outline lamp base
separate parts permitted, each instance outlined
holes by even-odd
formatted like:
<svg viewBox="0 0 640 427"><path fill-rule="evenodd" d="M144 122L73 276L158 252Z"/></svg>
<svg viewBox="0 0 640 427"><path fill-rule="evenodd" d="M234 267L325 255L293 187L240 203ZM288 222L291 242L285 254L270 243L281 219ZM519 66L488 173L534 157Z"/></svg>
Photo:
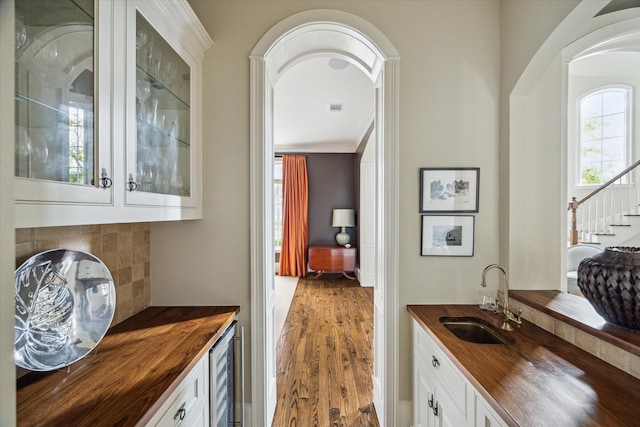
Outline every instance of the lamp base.
<svg viewBox="0 0 640 427"><path fill-rule="evenodd" d="M350 242L350 235L343 229L343 231L337 234L336 237L336 241L340 246L344 246Z"/></svg>

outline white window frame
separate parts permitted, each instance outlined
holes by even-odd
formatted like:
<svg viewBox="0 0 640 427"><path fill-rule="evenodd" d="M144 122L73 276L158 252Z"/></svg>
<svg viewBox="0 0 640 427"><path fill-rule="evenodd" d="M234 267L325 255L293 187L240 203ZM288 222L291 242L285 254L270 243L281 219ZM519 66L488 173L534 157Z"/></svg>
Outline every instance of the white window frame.
<svg viewBox="0 0 640 427"><path fill-rule="evenodd" d="M585 92L578 97L575 104L576 114L575 113L576 121L575 125L576 133L576 140L577 154L576 161L577 165L575 178L576 188L593 188L598 187L604 183L594 184L582 184L582 156L581 107L582 101L589 97L602 92L613 91L624 91L626 96L625 119L625 134L624 138L625 150L625 162L624 167L620 172L629 166L633 157L633 142L632 138L633 134L633 87L626 84L610 84L599 86Z"/></svg>

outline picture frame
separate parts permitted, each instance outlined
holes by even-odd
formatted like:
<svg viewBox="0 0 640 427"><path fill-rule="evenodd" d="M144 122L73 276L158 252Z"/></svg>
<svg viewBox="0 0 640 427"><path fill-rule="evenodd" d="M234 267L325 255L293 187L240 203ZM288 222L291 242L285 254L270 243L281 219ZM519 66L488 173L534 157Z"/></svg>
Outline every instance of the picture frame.
<svg viewBox="0 0 640 427"><path fill-rule="evenodd" d="M451 256L470 257L474 255L474 238L475 216L471 215L422 215L421 246L421 256Z"/></svg>
<svg viewBox="0 0 640 427"><path fill-rule="evenodd" d="M420 168L420 213L479 213L479 188L480 168L474 167L464 167L460 168Z"/></svg>

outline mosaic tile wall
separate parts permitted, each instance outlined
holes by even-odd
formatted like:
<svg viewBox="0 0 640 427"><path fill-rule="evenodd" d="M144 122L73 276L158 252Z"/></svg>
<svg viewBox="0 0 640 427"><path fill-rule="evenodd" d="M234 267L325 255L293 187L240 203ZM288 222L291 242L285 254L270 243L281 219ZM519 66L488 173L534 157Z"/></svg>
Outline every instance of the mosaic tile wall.
<svg viewBox="0 0 640 427"><path fill-rule="evenodd" d="M112 274L116 290L116 310L112 325L119 323L144 309L150 305L150 227L148 223L133 223L129 224L114 224L16 229L16 268L33 255L50 249L65 248L87 251L103 261Z"/></svg>

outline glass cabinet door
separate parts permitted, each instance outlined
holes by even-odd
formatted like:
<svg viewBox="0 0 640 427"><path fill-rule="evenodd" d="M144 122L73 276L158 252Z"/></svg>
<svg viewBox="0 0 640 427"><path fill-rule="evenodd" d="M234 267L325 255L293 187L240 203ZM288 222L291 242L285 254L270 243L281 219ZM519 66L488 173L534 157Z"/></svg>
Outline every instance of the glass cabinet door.
<svg viewBox="0 0 640 427"><path fill-rule="evenodd" d="M15 45L16 93L15 97L16 127L15 173L17 177L68 183L87 186L92 184L96 175L96 143L94 129L94 0L15 0Z"/></svg>
<svg viewBox="0 0 640 427"><path fill-rule="evenodd" d="M190 67L153 27L140 12L136 10L136 25L135 40L136 56L135 79L135 113L136 131L135 172L129 171L129 191L187 197L191 197L191 164L190 121L191 117L190 102Z"/></svg>

